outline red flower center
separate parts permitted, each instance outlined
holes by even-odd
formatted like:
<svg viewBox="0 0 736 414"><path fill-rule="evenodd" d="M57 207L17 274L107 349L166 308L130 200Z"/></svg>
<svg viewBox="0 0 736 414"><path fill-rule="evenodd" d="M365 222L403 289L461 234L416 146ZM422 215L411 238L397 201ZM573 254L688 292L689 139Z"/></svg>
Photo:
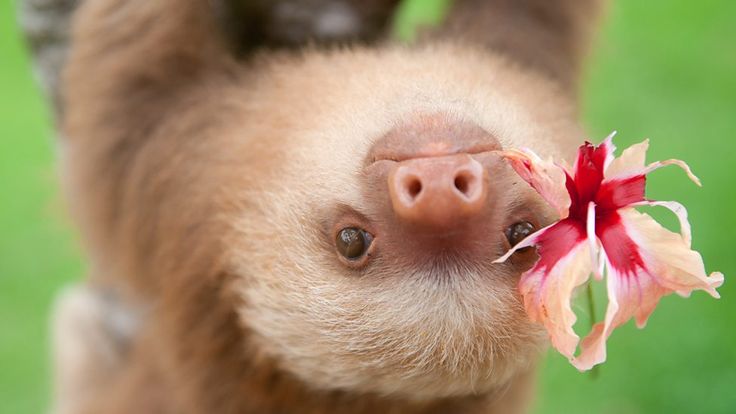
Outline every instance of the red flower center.
<svg viewBox="0 0 736 414"><path fill-rule="evenodd" d="M576 221L584 228L588 218L588 206L591 201L595 204L595 233L603 245L609 261L621 274L634 275L636 268L644 268L644 264L635 243L626 232L617 210L637 202L644 201L646 178L644 174L604 181L605 160L611 149L607 142L597 147L586 141L579 149L573 173L574 177L567 173L566 185L571 201L568 219Z"/></svg>

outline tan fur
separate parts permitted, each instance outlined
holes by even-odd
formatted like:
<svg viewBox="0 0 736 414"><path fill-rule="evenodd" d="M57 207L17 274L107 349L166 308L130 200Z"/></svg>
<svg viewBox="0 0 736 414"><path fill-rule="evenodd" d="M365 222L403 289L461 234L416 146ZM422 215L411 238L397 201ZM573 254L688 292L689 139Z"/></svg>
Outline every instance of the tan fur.
<svg viewBox="0 0 736 414"><path fill-rule="evenodd" d="M473 45L450 40L417 47L349 48L331 51L309 50L298 54L268 53L237 62L228 52L207 2L191 1L88 1L77 16L70 64L64 78L65 105L63 167L69 201L85 238L95 283L112 286L128 298L152 308L131 345L129 358L80 413L241 413L296 412L304 413L523 412L529 403L528 392L535 363L543 343L542 331L526 319L515 286L530 257L503 266L489 263L504 251L502 245L490 246L486 257L411 266L379 251L370 266L361 271L347 269L337 260L330 231L348 205L380 224L380 213L361 207L378 194L360 175L370 145L407 118L439 113L476 124L493 133L504 146L529 146L545 154L566 152L583 137L575 122L575 105L568 88L513 59ZM531 192L509 171L503 171L493 178L509 189L498 201L498 211L536 214L538 203L527 204ZM492 224L501 232L512 214L503 213Z"/></svg>

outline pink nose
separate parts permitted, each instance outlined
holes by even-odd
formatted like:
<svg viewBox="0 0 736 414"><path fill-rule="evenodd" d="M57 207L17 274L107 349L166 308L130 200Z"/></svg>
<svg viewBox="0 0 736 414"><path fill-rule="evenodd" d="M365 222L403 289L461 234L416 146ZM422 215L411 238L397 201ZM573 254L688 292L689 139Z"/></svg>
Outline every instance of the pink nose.
<svg viewBox="0 0 736 414"><path fill-rule="evenodd" d="M410 159L398 163L389 174L388 185L393 209L398 218L417 225L438 228L448 228L461 223L480 211L486 204L487 186L486 172L480 163L467 154L454 154L446 156Z"/></svg>

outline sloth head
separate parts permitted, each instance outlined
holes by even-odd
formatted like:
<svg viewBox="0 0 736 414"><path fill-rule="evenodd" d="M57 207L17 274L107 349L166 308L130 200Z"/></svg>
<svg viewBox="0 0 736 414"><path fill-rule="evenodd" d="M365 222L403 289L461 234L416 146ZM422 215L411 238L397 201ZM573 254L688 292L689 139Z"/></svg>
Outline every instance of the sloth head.
<svg viewBox="0 0 736 414"><path fill-rule="evenodd" d="M323 389L343 389L420 399L488 392L531 368L544 341L543 332L526 317L517 289L520 274L537 259L534 250L520 251L506 264L491 263L514 244L555 218L543 202L495 152L508 147L531 147L545 155L562 153L581 138L567 96L550 82L487 53L441 46L411 51L342 51L261 63L268 68L249 83L248 101L233 119L234 140L242 143L244 181L235 234L229 253L242 303L238 312L256 347L275 359L282 369Z"/></svg>

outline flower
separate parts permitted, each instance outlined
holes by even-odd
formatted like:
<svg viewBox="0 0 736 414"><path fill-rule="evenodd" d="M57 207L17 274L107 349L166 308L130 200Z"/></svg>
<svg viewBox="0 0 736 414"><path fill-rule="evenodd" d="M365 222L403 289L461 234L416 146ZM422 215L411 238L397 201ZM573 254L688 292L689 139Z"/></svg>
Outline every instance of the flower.
<svg viewBox="0 0 736 414"><path fill-rule="evenodd" d="M720 297L715 289L723 283L723 274L716 272L707 276L700 253L691 250L691 233L685 208L675 201L650 201L645 198L646 174L666 165L677 165L685 171L691 180L701 185L688 166L680 160L667 160L645 165L648 140L630 147L615 159L612 134L597 147L587 142L578 149L577 158L571 171L536 155L530 150L509 150L502 153L517 173L537 191L559 214L561 219L529 236L495 262L503 262L517 250L535 245L539 258L533 267L521 276L519 287L529 318L545 326L553 346L583 372L606 360L605 342L613 330L633 317L642 329L661 297L674 292L686 297L694 290L703 290L716 298ZM592 274L600 281L605 269L608 303L604 320L595 324L587 337L581 341L573 329L576 318L570 304L573 291L588 280ZM678 217L681 229L679 234L667 230L647 215L636 211L636 206L661 206L672 210ZM580 354L574 355L580 342Z"/></svg>

